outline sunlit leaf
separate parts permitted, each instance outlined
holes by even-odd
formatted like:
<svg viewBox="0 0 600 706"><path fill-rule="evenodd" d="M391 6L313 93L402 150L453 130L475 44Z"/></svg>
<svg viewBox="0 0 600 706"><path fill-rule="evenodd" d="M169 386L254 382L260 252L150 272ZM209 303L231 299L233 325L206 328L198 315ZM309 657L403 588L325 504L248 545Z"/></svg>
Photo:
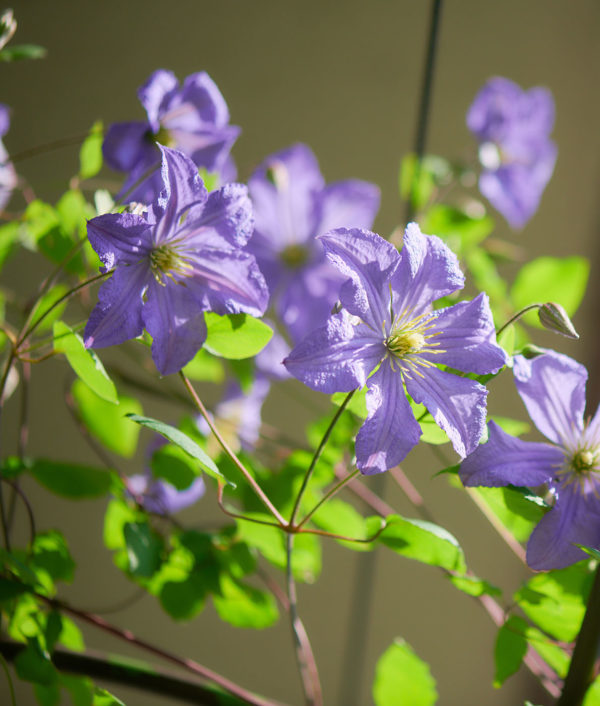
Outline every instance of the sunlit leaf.
<svg viewBox="0 0 600 706"><path fill-rule="evenodd" d="M262 350L270 340L273 334L272 329L264 322L245 314L232 314L221 316L211 312L205 312L205 319L208 333L204 346L208 352L221 357L233 359L242 359L254 356Z"/></svg>
<svg viewBox="0 0 600 706"><path fill-rule="evenodd" d="M102 167L103 160L102 153L102 145L104 134L103 125L102 121L96 121L92 127L89 134L84 141L80 149L79 156L80 163L79 176L83 179L87 179L96 175Z"/></svg>
<svg viewBox="0 0 600 706"><path fill-rule="evenodd" d="M412 649L404 640L397 638L394 642L384 653L377 662L373 690L373 698L376 706L398 706L402 704L408 706L432 706L437 700L436 684L428 665L416 655Z"/></svg>

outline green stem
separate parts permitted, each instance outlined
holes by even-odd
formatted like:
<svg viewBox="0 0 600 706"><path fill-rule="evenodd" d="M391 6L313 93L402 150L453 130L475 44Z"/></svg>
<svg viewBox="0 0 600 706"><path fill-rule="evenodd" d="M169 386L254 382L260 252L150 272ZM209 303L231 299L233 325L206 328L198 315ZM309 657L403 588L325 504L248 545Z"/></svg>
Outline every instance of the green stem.
<svg viewBox="0 0 600 706"><path fill-rule="evenodd" d="M313 516L316 511L348 483L352 480L360 473L358 469L341 480L332 488L325 495L317 504L296 526L299 529Z"/></svg>
<svg viewBox="0 0 600 706"><path fill-rule="evenodd" d="M567 675L565 679L563 689L556 706L578 706L582 703L586 693L594 678L594 666L600 650L600 566L596 571L592 588L588 600L586 612L578 635Z"/></svg>
<svg viewBox="0 0 600 706"><path fill-rule="evenodd" d="M544 304L536 303L527 306L522 309L511 317L505 324L498 329L496 333L497 339L505 329L510 325L520 319L523 315L529 311L535 309L539 309Z"/></svg>
<svg viewBox="0 0 600 706"><path fill-rule="evenodd" d="M334 428L350 401L356 390L352 390L347 395L337 411L323 436L319 445L313 456L309 467L305 475L294 505L290 519L289 525L293 526L299 509L302 498L319 459L325 447Z"/></svg>
<svg viewBox="0 0 600 706"><path fill-rule="evenodd" d="M11 676L4 656L0 653L0 662L5 673L6 678L7 682L8 682L12 706L17 706L14 688Z"/></svg>
<svg viewBox="0 0 600 706"><path fill-rule="evenodd" d="M184 384L191 396L198 409L206 421L210 429L225 452L230 458L246 479L259 499L282 526L287 524L284 518L275 507L257 482L248 470L229 446L219 432L190 381L181 370L179 374Z"/></svg>

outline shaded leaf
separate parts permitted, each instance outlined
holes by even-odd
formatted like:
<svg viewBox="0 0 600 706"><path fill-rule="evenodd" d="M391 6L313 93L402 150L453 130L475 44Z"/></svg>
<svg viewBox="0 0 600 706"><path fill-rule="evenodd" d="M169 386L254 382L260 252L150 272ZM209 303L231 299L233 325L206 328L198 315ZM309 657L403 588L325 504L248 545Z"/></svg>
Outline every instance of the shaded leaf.
<svg viewBox="0 0 600 706"><path fill-rule="evenodd" d="M29 471L39 483L58 495L72 499L92 498L106 495L113 483L110 471L85 466L42 459L36 459L28 467Z"/></svg>
<svg viewBox="0 0 600 706"><path fill-rule="evenodd" d="M222 573L220 577L220 592L212 597L215 607L220 618L236 627L245 628L261 629L271 626L278 620L279 614L274 597L270 594L233 579L230 575Z"/></svg>

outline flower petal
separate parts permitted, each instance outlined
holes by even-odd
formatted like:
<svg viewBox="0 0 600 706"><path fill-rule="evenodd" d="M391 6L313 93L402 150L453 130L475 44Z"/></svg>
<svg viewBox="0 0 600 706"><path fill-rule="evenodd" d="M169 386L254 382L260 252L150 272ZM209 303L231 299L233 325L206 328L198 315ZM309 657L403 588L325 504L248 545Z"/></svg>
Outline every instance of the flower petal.
<svg viewBox="0 0 600 706"><path fill-rule="evenodd" d="M161 174L164 186L155 209L157 216L157 225L155 233L155 242L159 244L172 238L174 234L178 232L182 215L187 220L194 221L201 216L208 197L208 193L194 163L182 153L160 145L162 156Z"/></svg>
<svg viewBox="0 0 600 706"><path fill-rule="evenodd" d="M404 376L407 390L414 401L425 405L437 424L446 432L456 452L463 458L475 450L484 431L485 427L487 389L478 383L468 378L462 378L445 372L433 367L422 368L422 375L408 371Z"/></svg>
<svg viewBox="0 0 600 706"><path fill-rule="evenodd" d="M459 473L464 486L477 486L494 487L510 485L534 487L550 481L564 463L564 455L560 449L545 443L527 442L511 436L503 431L494 421L488 423L489 436L487 442L478 446L461 464Z"/></svg>
<svg viewBox="0 0 600 706"><path fill-rule="evenodd" d="M257 237L278 252L290 245L302 244L315 235L319 215L316 206L316 195L323 189L324 180L320 172L318 163L313 153L306 145L297 144L268 157L247 181L255 212Z"/></svg>
<svg viewBox="0 0 600 706"><path fill-rule="evenodd" d="M143 258L147 257L152 247L152 225L142 217L132 213L124 213L120 214L105 214L89 220L87 224L87 233L89 241L106 269L111 269L120 264L133 265Z"/></svg>
<svg viewBox="0 0 600 706"><path fill-rule="evenodd" d="M290 354L283 362L290 373L309 387L326 393L347 392L364 385L369 374L382 359L386 352L380 337L374 337L369 329L363 325L353 326L349 315L343 311L339 314L331 317L325 326L314 331L300 344L294 348Z"/></svg>
<svg viewBox="0 0 600 706"><path fill-rule="evenodd" d="M143 328L141 313L143 303L142 297L148 283L152 279L147 262L143 261L133 265L118 267L109 279L100 288L98 295L99 301L91 314L84 331L84 340L86 348L99 348L118 344L141 335Z"/></svg>
<svg viewBox="0 0 600 706"><path fill-rule="evenodd" d="M326 255L333 265L345 276L351 278L343 286L340 293L340 298L344 307L351 313L361 318L383 337L384 333L382 329L383 323L390 318L390 306L391 302L389 284L391 274L398 265L400 258L395 247L376 234L366 230L355 228L350 229L340 228L318 237L325 249Z"/></svg>
<svg viewBox="0 0 600 706"><path fill-rule="evenodd" d="M387 470L395 466L403 460L411 449L418 443L422 432L413 415L402 384L402 377L399 370L393 370L388 360L384 360L378 370L368 379L368 389L366 397L368 416L356 438L356 447L357 466L363 474L373 474Z"/></svg>
<svg viewBox="0 0 600 706"><path fill-rule="evenodd" d="M148 288L142 314L144 325L153 338L152 349L152 356L158 370L164 375L177 372L191 360L205 341L207 332L203 311L188 288L169 281L166 285L160 285L154 278Z"/></svg>
<svg viewBox="0 0 600 706"><path fill-rule="evenodd" d="M169 104L178 88L178 81L175 75L170 71L159 69L151 74L147 80L138 90L138 97L147 113L148 119L152 127L153 132L158 132L160 125L160 117Z"/></svg>
<svg viewBox="0 0 600 706"><path fill-rule="evenodd" d="M590 556L574 545L580 544L600 550L600 510L597 498L593 493L582 494L576 482L561 490L556 505L542 519L532 533L528 542L526 558L528 565L535 570L547 570L563 568Z"/></svg>
<svg viewBox="0 0 600 706"><path fill-rule="evenodd" d="M177 105L172 107L169 112L162 116L162 124L169 128L179 128L189 131L199 130L207 126L224 127L229 123L229 111L225 100L217 86L206 72L198 72L189 75L185 78L178 98Z"/></svg>
<svg viewBox="0 0 600 706"><path fill-rule="evenodd" d="M380 190L376 185L358 180L346 180L330 184L325 187L319 200L321 214L315 235L319 235L335 228L346 227L370 229L380 205Z"/></svg>
<svg viewBox="0 0 600 706"><path fill-rule="evenodd" d="M483 292L470 302L461 302L453 306L433 312L433 326L429 334L434 336L435 353L428 354L426 348L421 356L436 363L443 364L462 371L482 374L495 373L506 364L507 357L504 351L496 344L495 329L487 295Z"/></svg>
<svg viewBox="0 0 600 706"><path fill-rule="evenodd" d="M585 386L587 378L587 372L585 368L567 356L548 350L545 354L529 360L520 355L515 356L513 370L517 389L536 427L551 441L571 449L576 448L583 429L583 416L585 408Z"/></svg>
<svg viewBox="0 0 600 706"><path fill-rule="evenodd" d="M102 147L103 156L108 166L117 171L131 171L142 162L151 164L154 160L158 161L158 154L152 136L152 130L149 122L121 122L110 125L105 135Z"/></svg>
<svg viewBox="0 0 600 706"><path fill-rule="evenodd" d="M205 247L189 255L189 263L193 266L189 276L183 280L203 310L210 310L222 315L230 313L245 313L255 316L262 316L268 304L269 294L267 286L253 256L241 250L233 249L229 250Z"/></svg>
<svg viewBox="0 0 600 706"><path fill-rule="evenodd" d="M416 223L408 223L404 236L403 247L400 253L400 262L392 277L392 289L394 290L396 315L405 310L413 317L429 310L432 302L457 290L464 286L464 277L455 254L436 235L424 235Z"/></svg>

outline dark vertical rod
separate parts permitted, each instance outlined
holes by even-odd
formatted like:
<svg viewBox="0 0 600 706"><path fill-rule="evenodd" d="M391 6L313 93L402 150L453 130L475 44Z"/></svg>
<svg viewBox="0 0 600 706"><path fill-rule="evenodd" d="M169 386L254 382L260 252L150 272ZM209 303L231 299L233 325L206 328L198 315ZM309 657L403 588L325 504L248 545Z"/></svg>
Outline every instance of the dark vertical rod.
<svg viewBox="0 0 600 706"><path fill-rule="evenodd" d="M374 595L377 552L374 551L357 555L355 567L355 579L352 589L350 612L342 665L338 702L348 706L360 706L361 692L365 672L366 654L370 621L370 609ZM406 206L406 224L414 217L414 198L420 170L420 166L425 150L436 54L442 5L442 0L432 0L425 64L422 80L420 102L414 148L416 160L409 199ZM385 488L385 473L375 477L373 490L382 498Z"/></svg>
<svg viewBox="0 0 600 706"><path fill-rule="evenodd" d="M442 5L442 0L432 0L428 40L426 52L425 65L421 85L421 91L414 146L414 153L416 157L409 197L406 207L405 223L409 223L414 217L415 213L415 200L417 187L420 176L421 164L424 157L432 91L439 29Z"/></svg>
<svg viewBox="0 0 600 706"><path fill-rule="evenodd" d="M600 568L597 568L594 581L588 600L586 612L575 645L573 654L561 695L557 702L557 706L580 706L584 699L586 693L594 678L594 666L600 649Z"/></svg>

